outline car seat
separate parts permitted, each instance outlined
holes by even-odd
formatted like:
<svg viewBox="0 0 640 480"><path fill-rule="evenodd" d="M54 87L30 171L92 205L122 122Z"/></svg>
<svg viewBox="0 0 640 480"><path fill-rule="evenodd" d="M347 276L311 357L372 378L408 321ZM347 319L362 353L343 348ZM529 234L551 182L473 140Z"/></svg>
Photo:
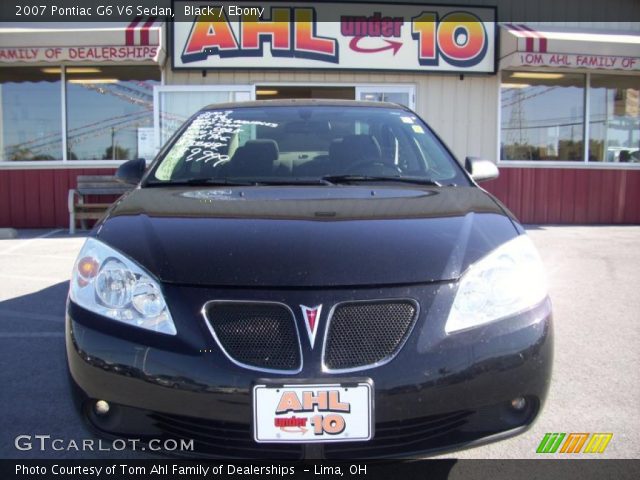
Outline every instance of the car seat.
<svg viewBox="0 0 640 480"><path fill-rule="evenodd" d="M244 145L238 148L231 159L221 167L221 172L224 176L237 177L257 177L272 176L274 172L274 164L279 156L279 150L278 145L275 140L269 139L248 140Z"/></svg>
<svg viewBox="0 0 640 480"><path fill-rule="evenodd" d="M357 135L347 135L343 137L342 141L334 142L330 145L329 156L331 158L332 164L340 168L341 170L348 169L349 166L361 163L368 163L375 164L381 162L381 150L379 145L375 138L371 135L363 134Z"/></svg>

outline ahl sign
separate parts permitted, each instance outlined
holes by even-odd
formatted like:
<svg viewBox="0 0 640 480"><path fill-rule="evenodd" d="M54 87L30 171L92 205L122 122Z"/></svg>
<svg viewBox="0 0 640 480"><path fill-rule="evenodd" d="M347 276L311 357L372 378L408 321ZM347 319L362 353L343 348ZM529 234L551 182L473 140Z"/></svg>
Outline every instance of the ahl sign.
<svg viewBox="0 0 640 480"><path fill-rule="evenodd" d="M275 2L257 5L243 1L241 6L187 1L176 1L174 5L176 16L173 26L173 69L271 68L383 70L425 71L495 73L496 13L494 8L403 4L323 3L291 3Z"/></svg>

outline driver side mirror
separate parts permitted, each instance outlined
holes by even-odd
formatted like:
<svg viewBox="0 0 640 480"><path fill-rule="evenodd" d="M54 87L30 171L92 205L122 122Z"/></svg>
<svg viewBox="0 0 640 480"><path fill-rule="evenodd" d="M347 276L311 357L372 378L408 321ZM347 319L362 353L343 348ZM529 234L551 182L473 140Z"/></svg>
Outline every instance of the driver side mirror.
<svg viewBox="0 0 640 480"><path fill-rule="evenodd" d="M115 175L117 180L122 183L127 184L137 185L142 178L146 167L146 161L142 158L137 158L139 159L130 160L119 166Z"/></svg>
<svg viewBox="0 0 640 480"><path fill-rule="evenodd" d="M478 183L498 178L499 176L499 171L497 166L491 161L474 157L467 157L465 160L465 169L471 176Z"/></svg>

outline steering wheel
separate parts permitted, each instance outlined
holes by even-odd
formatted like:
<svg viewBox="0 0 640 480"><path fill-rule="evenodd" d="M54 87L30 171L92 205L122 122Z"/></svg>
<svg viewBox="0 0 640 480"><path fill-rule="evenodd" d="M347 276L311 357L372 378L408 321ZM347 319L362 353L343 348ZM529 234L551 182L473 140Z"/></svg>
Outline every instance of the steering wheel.
<svg viewBox="0 0 640 480"><path fill-rule="evenodd" d="M402 173L402 170L397 165L393 165L380 161L370 162L372 161L359 161L348 166L345 170L348 174L380 176L394 176Z"/></svg>

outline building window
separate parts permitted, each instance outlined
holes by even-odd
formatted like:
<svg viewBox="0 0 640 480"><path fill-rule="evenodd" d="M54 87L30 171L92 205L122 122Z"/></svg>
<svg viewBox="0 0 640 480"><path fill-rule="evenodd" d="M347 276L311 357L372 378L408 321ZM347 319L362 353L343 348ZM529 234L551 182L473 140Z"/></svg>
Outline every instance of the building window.
<svg viewBox="0 0 640 480"><path fill-rule="evenodd" d="M640 162L640 76L590 74L589 153L588 161L603 162Z"/></svg>
<svg viewBox="0 0 640 480"><path fill-rule="evenodd" d="M501 96L501 159L506 160L566 161L584 161L584 97L585 75L575 74L536 72L514 72L506 71L502 73Z"/></svg>
<svg viewBox="0 0 640 480"><path fill-rule="evenodd" d="M503 71L502 75L501 92L501 161L568 161L626 163L640 163L640 76L590 73L585 75L572 73ZM589 142L585 146L584 136L588 136ZM585 103L585 87L589 100Z"/></svg>
<svg viewBox="0 0 640 480"><path fill-rule="evenodd" d="M156 67L129 66L125 67L66 68L67 139L67 159L72 160L128 160L140 157L139 149L153 133L153 87L160 84L160 70Z"/></svg>
<svg viewBox="0 0 640 480"><path fill-rule="evenodd" d="M0 69L0 161L49 160L62 159L61 88L59 69L39 68L10 67Z"/></svg>
<svg viewBox="0 0 640 480"><path fill-rule="evenodd" d="M64 160L63 139L67 142L66 160L126 160L141 157L141 150L153 151L153 88L160 83L160 70L154 66L140 66L114 67L70 66L63 69L58 66L44 67L13 67L0 69L0 161ZM63 92L66 99L66 108L63 113ZM63 119L66 115L66 126Z"/></svg>

